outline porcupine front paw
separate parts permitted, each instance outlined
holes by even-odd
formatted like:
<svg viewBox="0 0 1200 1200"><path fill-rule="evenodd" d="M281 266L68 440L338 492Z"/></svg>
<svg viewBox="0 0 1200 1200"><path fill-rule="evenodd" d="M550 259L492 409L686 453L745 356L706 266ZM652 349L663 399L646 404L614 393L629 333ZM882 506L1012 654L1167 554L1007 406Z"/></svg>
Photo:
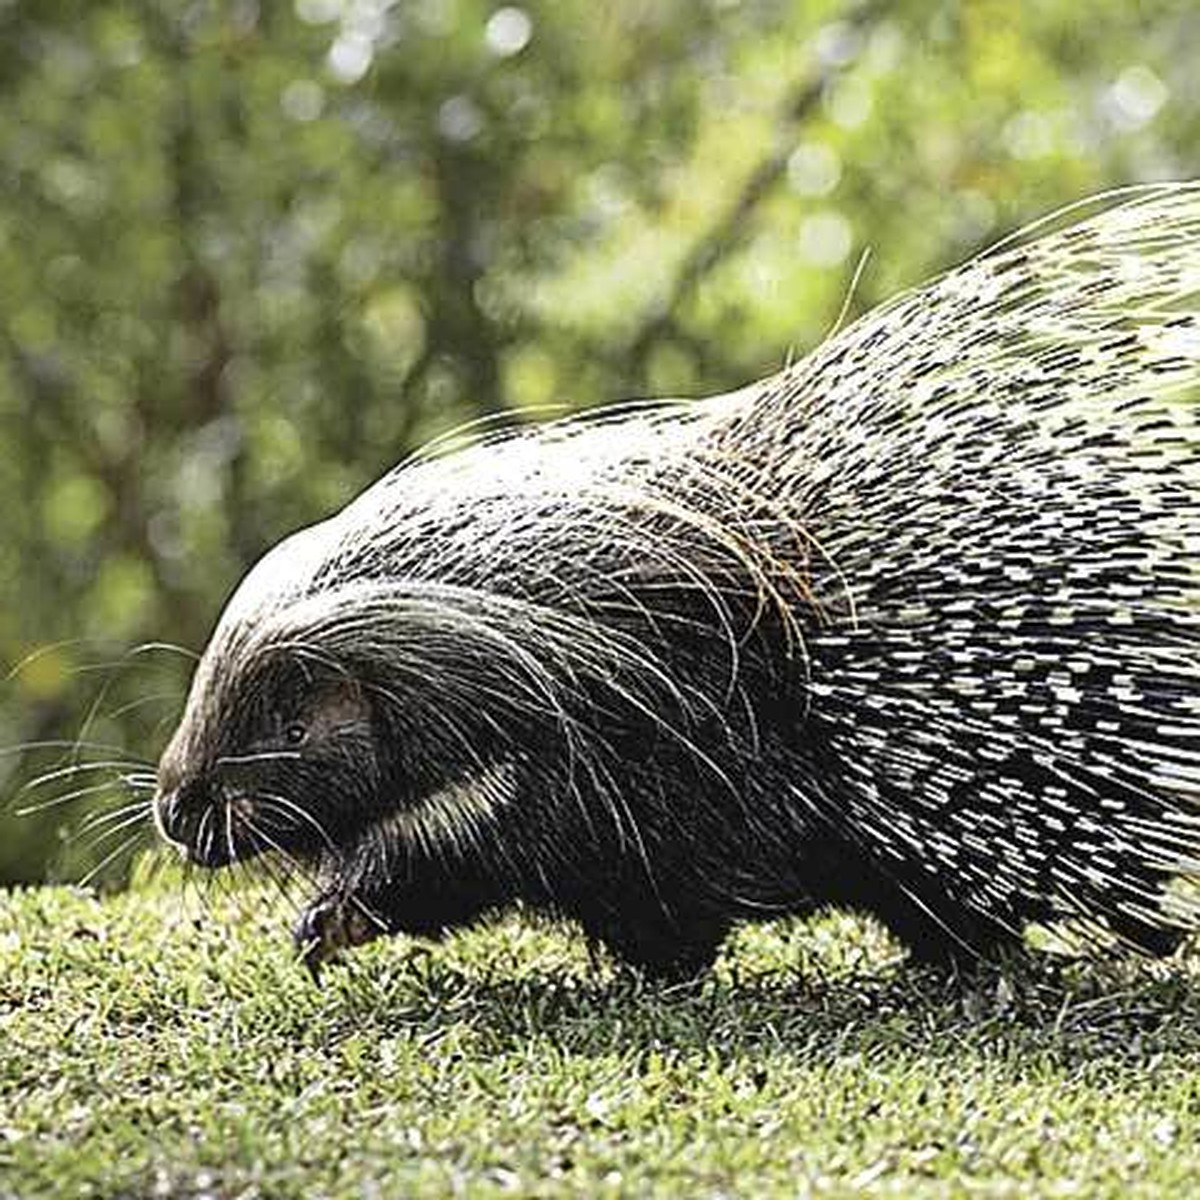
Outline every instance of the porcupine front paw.
<svg viewBox="0 0 1200 1200"><path fill-rule="evenodd" d="M344 950L367 943L383 933L381 926L352 895L322 895L311 903L302 913L293 933L293 939L302 963L315 981L319 983L321 970L326 963L336 962Z"/></svg>

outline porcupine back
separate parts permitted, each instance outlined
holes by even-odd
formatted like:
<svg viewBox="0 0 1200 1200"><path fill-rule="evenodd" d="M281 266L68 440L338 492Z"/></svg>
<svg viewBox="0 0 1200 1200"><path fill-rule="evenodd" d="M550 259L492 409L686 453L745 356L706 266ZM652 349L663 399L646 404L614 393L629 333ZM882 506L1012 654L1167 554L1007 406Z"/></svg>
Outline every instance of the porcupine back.
<svg viewBox="0 0 1200 1200"><path fill-rule="evenodd" d="M328 649L362 652L362 640L415 675L441 672L443 716L450 728L484 697L505 717L547 711L564 731L582 810L598 795L670 907L702 903L740 914L791 905L789 889L875 908L911 941L982 948L1031 919L1072 918L1153 950L1197 923L1196 902L1169 881L1200 870L1200 228L1200 186L1137 189L1078 223L1033 230L874 312L777 376L722 398L625 410L495 439L399 468L326 524L274 552L287 567L239 625L264 638L262 613L291 606L287 624ZM438 637L465 626L488 631L495 663L448 662ZM621 737L659 740L644 762L624 764ZM532 856L557 854L548 808ZM404 632L388 633L397 588L408 598ZM428 606L427 639L413 639L414 597ZM797 879L786 868L788 840L797 842ZM519 846L494 851L528 869ZM547 792L564 780L547 764Z"/></svg>
<svg viewBox="0 0 1200 1200"><path fill-rule="evenodd" d="M807 795L873 859L955 931L961 923L940 896L1011 929L1032 918L1102 919L1116 934L1153 950L1170 945L1169 927L1195 924L1194 901L1164 899L1163 882L1200 866L1200 313L1200 192L1192 187L1146 191L1080 225L998 249L872 315L812 356L758 412L765 428L786 429L797 453L785 471L797 485L792 498L829 564L815 590L838 617L810 636L812 717L831 758L830 784Z"/></svg>

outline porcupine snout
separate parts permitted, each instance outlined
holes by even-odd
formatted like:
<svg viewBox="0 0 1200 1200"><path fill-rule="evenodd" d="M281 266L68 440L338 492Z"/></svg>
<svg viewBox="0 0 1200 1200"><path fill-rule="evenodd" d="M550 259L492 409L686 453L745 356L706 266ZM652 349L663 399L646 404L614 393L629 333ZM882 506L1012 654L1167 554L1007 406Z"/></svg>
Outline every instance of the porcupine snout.
<svg viewBox="0 0 1200 1200"><path fill-rule="evenodd" d="M164 839L182 850L194 842L205 806L203 788L196 784L172 780L168 782L161 778L153 802L153 810L156 826Z"/></svg>
<svg viewBox="0 0 1200 1200"><path fill-rule="evenodd" d="M197 774L180 769L175 755L168 752L160 762L155 796L152 803L153 818L159 833L186 861L208 867L222 866L238 857L241 840L231 816L225 814L229 806L222 784L205 772Z"/></svg>
<svg viewBox="0 0 1200 1200"><path fill-rule="evenodd" d="M156 788L152 803L154 824L162 838L187 861L207 865L220 865L215 862L207 862L201 850L202 845L211 849L223 841L213 836L204 836L213 822L218 799L214 782L207 771L197 771L189 765L189 743L177 734L163 752L157 770Z"/></svg>

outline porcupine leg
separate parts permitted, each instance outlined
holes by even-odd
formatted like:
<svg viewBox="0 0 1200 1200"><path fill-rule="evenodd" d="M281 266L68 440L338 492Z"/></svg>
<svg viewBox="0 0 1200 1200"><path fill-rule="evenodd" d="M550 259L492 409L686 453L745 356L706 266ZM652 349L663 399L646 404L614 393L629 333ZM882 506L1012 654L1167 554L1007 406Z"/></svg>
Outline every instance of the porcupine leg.
<svg viewBox="0 0 1200 1200"><path fill-rule="evenodd" d="M610 913L588 914L580 918L590 945L602 943L621 961L649 978L665 982L682 982L699 976L711 966L731 924L727 918L714 916L689 923L686 928L664 919L648 920L645 913Z"/></svg>
<svg viewBox="0 0 1200 1200"><path fill-rule="evenodd" d="M945 916L926 909L900 892L884 910L872 910L893 935L905 945L912 961L935 969L945 974L969 977L998 962L1021 947L1021 938L1007 930L964 914L961 910Z"/></svg>
<svg viewBox="0 0 1200 1200"><path fill-rule="evenodd" d="M676 943L656 945L648 944L643 940L635 942L616 942L610 938L606 940L623 961L648 978L665 983L678 983L697 978L712 966L724 936L724 930L722 936L690 941L685 944Z"/></svg>
<svg viewBox="0 0 1200 1200"><path fill-rule="evenodd" d="M1024 948L1022 933L968 908L950 896L921 895L914 886L908 889L878 872L862 872L852 895L844 900L871 911L909 950L911 958L916 962L968 977ZM1104 914L1109 926L1125 943L1151 957L1165 957L1176 951L1187 936L1185 930L1154 925L1118 909ZM1017 920L1021 923L1054 919L1049 907L1028 907ZM1163 887L1164 879L1156 877L1146 880L1145 888Z"/></svg>
<svg viewBox="0 0 1200 1200"><path fill-rule="evenodd" d="M323 964L336 960L344 951L385 936L402 933L418 937L439 938L452 929L468 925L487 911L503 907L517 897L483 872L472 872L467 860L455 859L453 872L446 873L447 861L408 861L401 871L364 876L353 854L349 859L334 859L327 867L326 884L308 905L295 928L294 939L305 966L316 979Z"/></svg>
<svg viewBox="0 0 1200 1200"><path fill-rule="evenodd" d="M1183 929L1154 927L1132 918L1124 919L1110 915L1108 919L1111 926L1116 933L1127 942L1150 957L1161 958L1169 956L1177 950L1189 934Z"/></svg>
<svg viewBox="0 0 1200 1200"><path fill-rule="evenodd" d="M321 968L327 963L336 961L343 951L369 942L387 932L386 924L376 915L365 900L353 892L331 891L321 894L306 907L294 928L293 939L303 965L315 981L319 982Z"/></svg>
<svg viewBox="0 0 1200 1200"><path fill-rule="evenodd" d="M908 949L911 960L946 973L968 977L1021 947L1021 936L1004 926L970 910L949 896L925 894L914 881L899 880L884 872L849 847L839 852L828 844L822 848L820 873L815 879L820 897L832 905L865 911L876 918Z"/></svg>

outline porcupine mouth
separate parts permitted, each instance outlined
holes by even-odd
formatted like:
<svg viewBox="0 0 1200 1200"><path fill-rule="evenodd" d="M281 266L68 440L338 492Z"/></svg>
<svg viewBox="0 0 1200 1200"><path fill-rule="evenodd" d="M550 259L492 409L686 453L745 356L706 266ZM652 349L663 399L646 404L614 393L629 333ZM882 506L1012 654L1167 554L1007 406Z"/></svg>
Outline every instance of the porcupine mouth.
<svg viewBox="0 0 1200 1200"><path fill-rule="evenodd" d="M158 797L152 805L152 817L159 836L187 865L213 869L254 858L272 849L261 837L253 833L253 806L244 796L236 796L221 804L209 805L197 815L184 820L166 817Z"/></svg>

